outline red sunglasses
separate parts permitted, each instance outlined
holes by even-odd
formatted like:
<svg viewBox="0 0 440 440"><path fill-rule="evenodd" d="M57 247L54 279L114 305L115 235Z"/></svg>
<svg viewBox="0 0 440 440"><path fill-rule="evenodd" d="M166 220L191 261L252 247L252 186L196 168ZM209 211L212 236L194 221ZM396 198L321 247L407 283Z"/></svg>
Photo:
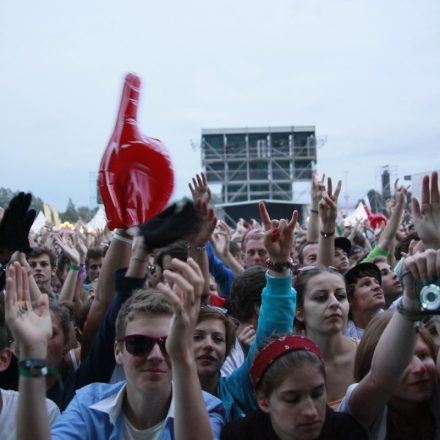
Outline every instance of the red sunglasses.
<svg viewBox="0 0 440 440"><path fill-rule="evenodd" d="M138 334L133 334L129 335L115 339L119 342L124 342L127 351L134 356L144 356L150 354L155 344L159 344L158 345L161 351L165 355L167 355L166 349L165 345L167 337L162 337L156 338Z"/></svg>

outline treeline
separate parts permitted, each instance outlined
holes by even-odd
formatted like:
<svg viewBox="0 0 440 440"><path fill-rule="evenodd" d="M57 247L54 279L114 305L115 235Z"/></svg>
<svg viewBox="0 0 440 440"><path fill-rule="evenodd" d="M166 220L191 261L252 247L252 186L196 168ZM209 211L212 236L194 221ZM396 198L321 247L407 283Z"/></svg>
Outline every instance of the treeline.
<svg viewBox="0 0 440 440"><path fill-rule="evenodd" d="M59 214L62 222L67 221L74 223L80 218L85 222L87 222L91 220L97 211L99 207L91 208L84 206L76 207L71 198L69 198L65 212L60 212ZM10 201L19 191L13 191L9 188L0 187L0 207L6 209ZM32 200L31 208L35 209L37 213L43 209L43 205L44 203L42 199L32 194L33 197Z"/></svg>

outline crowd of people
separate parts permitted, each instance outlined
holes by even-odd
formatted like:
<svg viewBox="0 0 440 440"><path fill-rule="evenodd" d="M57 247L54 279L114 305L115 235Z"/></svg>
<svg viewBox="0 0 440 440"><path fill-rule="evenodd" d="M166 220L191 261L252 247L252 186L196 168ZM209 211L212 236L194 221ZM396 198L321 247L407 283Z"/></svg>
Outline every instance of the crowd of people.
<svg viewBox="0 0 440 440"><path fill-rule="evenodd" d="M4 212L0 225L0 439L96 439L160 440L257 439L301 440L311 439L440 439L439 351L440 339L440 197L437 172L424 177L421 200L414 198L408 203L407 188L396 183L394 196L387 203L387 213L378 225L364 219L350 226L337 214L341 182L312 178L309 211L300 224L296 210L289 219L272 219L263 201L259 203L260 220L242 219L233 227L216 217L206 176L198 173L189 184L190 200L172 205L139 227L91 232L80 220L73 229L59 230L49 223L37 233L29 231L36 214L30 208L31 194L19 193Z"/></svg>

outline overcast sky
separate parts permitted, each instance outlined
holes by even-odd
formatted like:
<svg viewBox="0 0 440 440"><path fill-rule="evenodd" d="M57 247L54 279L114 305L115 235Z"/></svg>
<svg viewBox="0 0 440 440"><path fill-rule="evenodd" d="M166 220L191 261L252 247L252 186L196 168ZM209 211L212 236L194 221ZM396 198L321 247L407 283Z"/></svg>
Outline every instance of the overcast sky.
<svg viewBox="0 0 440 440"><path fill-rule="evenodd" d="M124 75L131 71L138 73L143 81L140 115L140 131L162 140L169 149L176 171L176 198L185 195L190 177L201 170L200 151L191 149L190 140L200 141L201 128L303 125L315 125L317 137L327 137L327 143L318 150L318 170L345 181L350 203L380 184L378 168L389 163L398 176L439 168L440 98L440 4L437 0L271 0L174 1L124 0L86 1L41 0L34 2L0 2L0 57L1 137L0 186L32 191L53 206L64 211L69 195L77 205L88 205L91 191L88 174L97 170L101 156L113 128Z"/></svg>

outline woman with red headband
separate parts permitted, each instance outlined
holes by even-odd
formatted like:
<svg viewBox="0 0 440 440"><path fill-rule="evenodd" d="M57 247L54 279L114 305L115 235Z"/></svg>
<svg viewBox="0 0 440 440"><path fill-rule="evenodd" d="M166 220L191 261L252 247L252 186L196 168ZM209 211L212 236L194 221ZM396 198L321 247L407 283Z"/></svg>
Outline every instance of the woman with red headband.
<svg viewBox="0 0 440 440"><path fill-rule="evenodd" d="M319 348L313 341L301 336L288 335L280 337L274 336L257 354L250 369L250 376L257 398L259 410L242 419L229 423L222 431L222 440L264 440L277 440L354 439L358 440L367 439L366 431L348 414L336 413L327 406L326 383L325 369Z"/></svg>

